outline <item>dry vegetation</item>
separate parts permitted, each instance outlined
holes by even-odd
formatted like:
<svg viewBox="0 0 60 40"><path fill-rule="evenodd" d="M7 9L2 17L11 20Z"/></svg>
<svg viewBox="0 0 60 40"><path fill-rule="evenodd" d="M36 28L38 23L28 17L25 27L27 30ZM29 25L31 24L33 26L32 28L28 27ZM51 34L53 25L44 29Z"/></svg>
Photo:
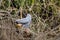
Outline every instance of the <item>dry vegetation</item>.
<svg viewBox="0 0 60 40"><path fill-rule="evenodd" d="M0 40L60 40L60 0L0 0ZM23 32L23 29L19 29L19 35L16 31L16 29L14 21L19 18L22 18L23 16L23 15L18 16L19 12L20 11L21 15L22 13L26 13L26 12L31 14L32 16L32 21L30 26L31 34L30 36L27 36L27 34Z"/></svg>

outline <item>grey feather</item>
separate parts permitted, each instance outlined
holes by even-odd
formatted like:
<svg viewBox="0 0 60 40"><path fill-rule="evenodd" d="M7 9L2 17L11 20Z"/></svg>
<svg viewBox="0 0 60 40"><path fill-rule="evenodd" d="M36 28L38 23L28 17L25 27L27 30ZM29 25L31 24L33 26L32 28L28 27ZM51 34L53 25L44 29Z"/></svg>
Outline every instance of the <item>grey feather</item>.
<svg viewBox="0 0 60 40"><path fill-rule="evenodd" d="M21 24L25 27L28 27L30 25L31 19L31 15L29 14L27 14L26 18L18 19L15 21L19 24Z"/></svg>

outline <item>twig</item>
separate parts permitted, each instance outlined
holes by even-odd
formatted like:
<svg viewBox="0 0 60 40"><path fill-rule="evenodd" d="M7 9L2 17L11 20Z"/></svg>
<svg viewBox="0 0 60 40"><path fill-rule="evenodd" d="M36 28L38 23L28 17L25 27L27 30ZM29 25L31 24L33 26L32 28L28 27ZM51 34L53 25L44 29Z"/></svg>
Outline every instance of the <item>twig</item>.
<svg viewBox="0 0 60 40"><path fill-rule="evenodd" d="M1 5L1 4L3 0L0 0L0 7Z"/></svg>

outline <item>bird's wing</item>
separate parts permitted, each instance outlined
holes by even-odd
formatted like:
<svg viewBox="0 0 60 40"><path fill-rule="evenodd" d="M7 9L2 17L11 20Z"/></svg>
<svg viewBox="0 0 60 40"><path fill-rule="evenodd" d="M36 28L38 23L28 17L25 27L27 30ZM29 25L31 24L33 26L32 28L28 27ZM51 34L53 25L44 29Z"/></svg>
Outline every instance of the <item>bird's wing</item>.
<svg viewBox="0 0 60 40"><path fill-rule="evenodd" d="M20 23L25 24L30 22L31 20L31 15L29 14L27 14L26 18L24 18L16 20L17 23Z"/></svg>
<svg viewBox="0 0 60 40"><path fill-rule="evenodd" d="M21 18L23 19L17 19L16 22L23 24L25 24L29 22L29 20L25 18Z"/></svg>

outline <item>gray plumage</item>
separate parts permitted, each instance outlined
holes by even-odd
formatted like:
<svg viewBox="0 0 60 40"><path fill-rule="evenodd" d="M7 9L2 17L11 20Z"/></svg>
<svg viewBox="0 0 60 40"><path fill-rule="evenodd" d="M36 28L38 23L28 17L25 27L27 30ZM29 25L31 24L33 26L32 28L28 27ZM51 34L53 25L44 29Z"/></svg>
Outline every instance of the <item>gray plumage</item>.
<svg viewBox="0 0 60 40"><path fill-rule="evenodd" d="M18 19L17 18L16 23L24 25L22 26L24 27L29 27L29 26L31 22L31 15L29 14L27 14L26 18Z"/></svg>

